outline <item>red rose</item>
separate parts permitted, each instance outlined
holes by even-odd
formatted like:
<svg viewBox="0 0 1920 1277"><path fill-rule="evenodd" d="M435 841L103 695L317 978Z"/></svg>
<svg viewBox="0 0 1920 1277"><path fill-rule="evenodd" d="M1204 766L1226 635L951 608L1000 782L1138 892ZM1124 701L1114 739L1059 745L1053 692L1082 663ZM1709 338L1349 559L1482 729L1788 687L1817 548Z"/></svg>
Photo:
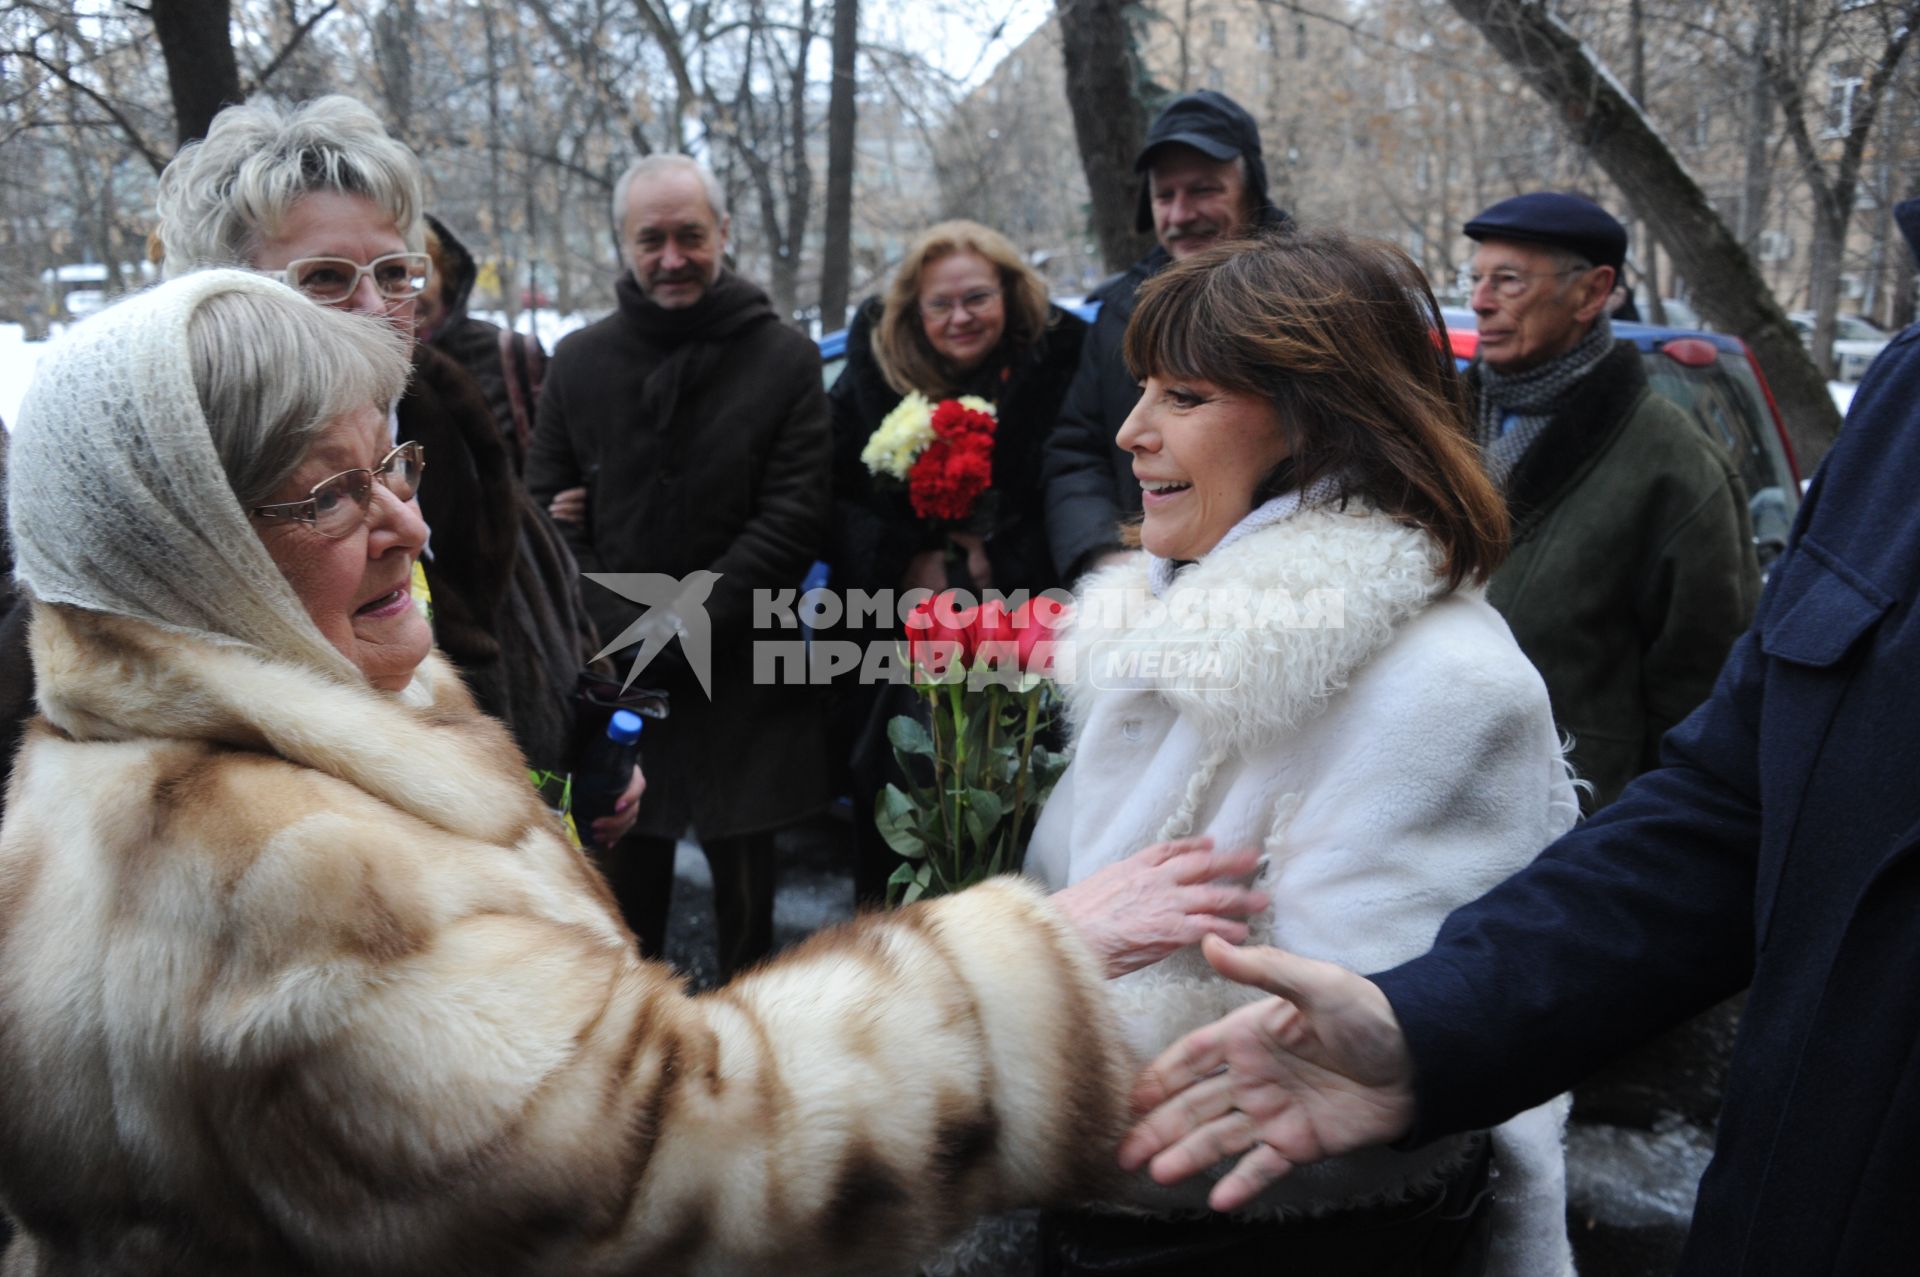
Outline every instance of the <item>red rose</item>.
<svg viewBox="0 0 1920 1277"><path fill-rule="evenodd" d="M1048 673L1052 670L1052 647L1058 631L1066 625L1071 609L1062 602L1043 594L1029 598L1012 613L1011 620L1015 630L1017 657L1021 671Z"/></svg>
<svg viewBox="0 0 1920 1277"><path fill-rule="evenodd" d="M1014 669L1019 667L1019 630L1015 619L1019 609L1009 610L1003 599L995 597L981 603L976 620L974 668L995 669Z"/></svg>
<svg viewBox="0 0 1920 1277"><path fill-rule="evenodd" d="M945 591L915 605L906 619L909 662L927 677L937 679L944 675L956 661L964 662L971 658L976 642L977 606L960 606L955 591Z"/></svg>

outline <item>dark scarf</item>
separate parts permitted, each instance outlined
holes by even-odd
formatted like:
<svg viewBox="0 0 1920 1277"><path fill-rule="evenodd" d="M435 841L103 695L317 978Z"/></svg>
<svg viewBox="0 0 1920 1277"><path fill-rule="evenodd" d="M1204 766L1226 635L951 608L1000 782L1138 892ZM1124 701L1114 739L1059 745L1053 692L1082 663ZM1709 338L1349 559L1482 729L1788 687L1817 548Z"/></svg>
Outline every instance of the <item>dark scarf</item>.
<svg viewBox="0 0 1920 1277"><path fill-rule="evenodd" d="M1610 322L1604 314L1570 351L1535 368L1509 375L1497 372L1482 361L1476 369L1479 383L1478 432L1488 470L1495 482L1504 486L1510 474L1555 415L1572 398L1577 386L1611 351L1614 340ZM1513 420L1502 434L1502 422L1512 416Z"/></svg>
<svg viewBox="0 0 1920 1277"><path fill-rule="evenodd" d="M778 321L765 291L725 269L695 305L677 309L662 308L645 297L629 272L623 272L616 281L616 296L619 312L647 343L662 350L665 355L644 381L636 408L636 418L643 428L661 432L669 427L683 387L696 384L724 354L728 340L754 324Z"/></svg>

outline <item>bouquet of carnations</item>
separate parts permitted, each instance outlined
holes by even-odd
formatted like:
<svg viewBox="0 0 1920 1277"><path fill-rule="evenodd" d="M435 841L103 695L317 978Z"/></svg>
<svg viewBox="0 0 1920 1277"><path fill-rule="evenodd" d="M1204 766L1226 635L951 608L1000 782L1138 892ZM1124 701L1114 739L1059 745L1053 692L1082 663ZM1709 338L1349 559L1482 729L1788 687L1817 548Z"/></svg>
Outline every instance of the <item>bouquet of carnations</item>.
<svg viewBox="0 0 1920 1277"><path fill-rule="evenodd" d="M905 861L889 879L889 903L909 903L923 896L949 893L1019 867L1037 815L1065 767L1066 756L1040 743L1052 715L1056 692L1052 676L1056 635L1066 619L1067 604L1044 593L1010 608L996 597L974 607L950 590L919 603L907 618L907 658L928 715L893 717L887 733L907 785L887 784L876 800L875 820L881 836Z"/></svg>
<svg viewBox="0 0 1920 1277"><path fill-rule="evenodd" d="M933 402L918 392L911 392L886 416L863 447L860 459L871 473L906 483L916 516L961 522L969 518L991 483L993 443L997 419L992 403L975 396Z"/></svg>

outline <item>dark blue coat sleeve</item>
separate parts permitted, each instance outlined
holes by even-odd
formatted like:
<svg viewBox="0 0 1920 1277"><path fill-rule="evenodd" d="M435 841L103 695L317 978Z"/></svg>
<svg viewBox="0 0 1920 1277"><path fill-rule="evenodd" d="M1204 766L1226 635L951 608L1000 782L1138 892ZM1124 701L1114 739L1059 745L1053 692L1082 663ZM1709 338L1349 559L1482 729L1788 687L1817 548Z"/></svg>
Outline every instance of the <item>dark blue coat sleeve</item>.
<svg viewBox="0 0 1920 1277"><path fill-rule="evenodd" d="M1756 746L1764 661L1755 627L1737 642L1710 698L1665 738L1659 768L1638 778L1613 804L1554 844L1530 867L1448 918L1430 954L1374 977L1394 1006L1415 1060L1418 1119L1414 1143L1452 1131L1489 1126L1561 1091L1628 1049L1745 987L1752 972L1755 870L1760 820Z"/></svg>

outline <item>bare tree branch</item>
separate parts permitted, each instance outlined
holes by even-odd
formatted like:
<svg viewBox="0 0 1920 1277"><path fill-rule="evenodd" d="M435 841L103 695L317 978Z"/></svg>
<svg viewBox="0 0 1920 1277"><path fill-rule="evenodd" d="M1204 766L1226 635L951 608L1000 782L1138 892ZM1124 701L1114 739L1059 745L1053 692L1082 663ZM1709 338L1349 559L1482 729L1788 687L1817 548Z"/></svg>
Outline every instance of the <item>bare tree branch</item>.
<svg viewBox="0 0 1920 1277"><path fill-rule="evenodd" d="M255 89L264 88L319 23L338 7L338 0L329 1L299 25L282 47L255 78Z"/></svg>
<svg viewBox="0 0 1920 1277"><path fill-rule="evenodd" d="M51 73L69 89L90 101L108 116L134 149L148 164L157 176L165 167L169 158L160 154L148 143L140 130L117 104L73 76L68 68L30 48L15 47L6 51L8 55L36 64Z"/></svg>

